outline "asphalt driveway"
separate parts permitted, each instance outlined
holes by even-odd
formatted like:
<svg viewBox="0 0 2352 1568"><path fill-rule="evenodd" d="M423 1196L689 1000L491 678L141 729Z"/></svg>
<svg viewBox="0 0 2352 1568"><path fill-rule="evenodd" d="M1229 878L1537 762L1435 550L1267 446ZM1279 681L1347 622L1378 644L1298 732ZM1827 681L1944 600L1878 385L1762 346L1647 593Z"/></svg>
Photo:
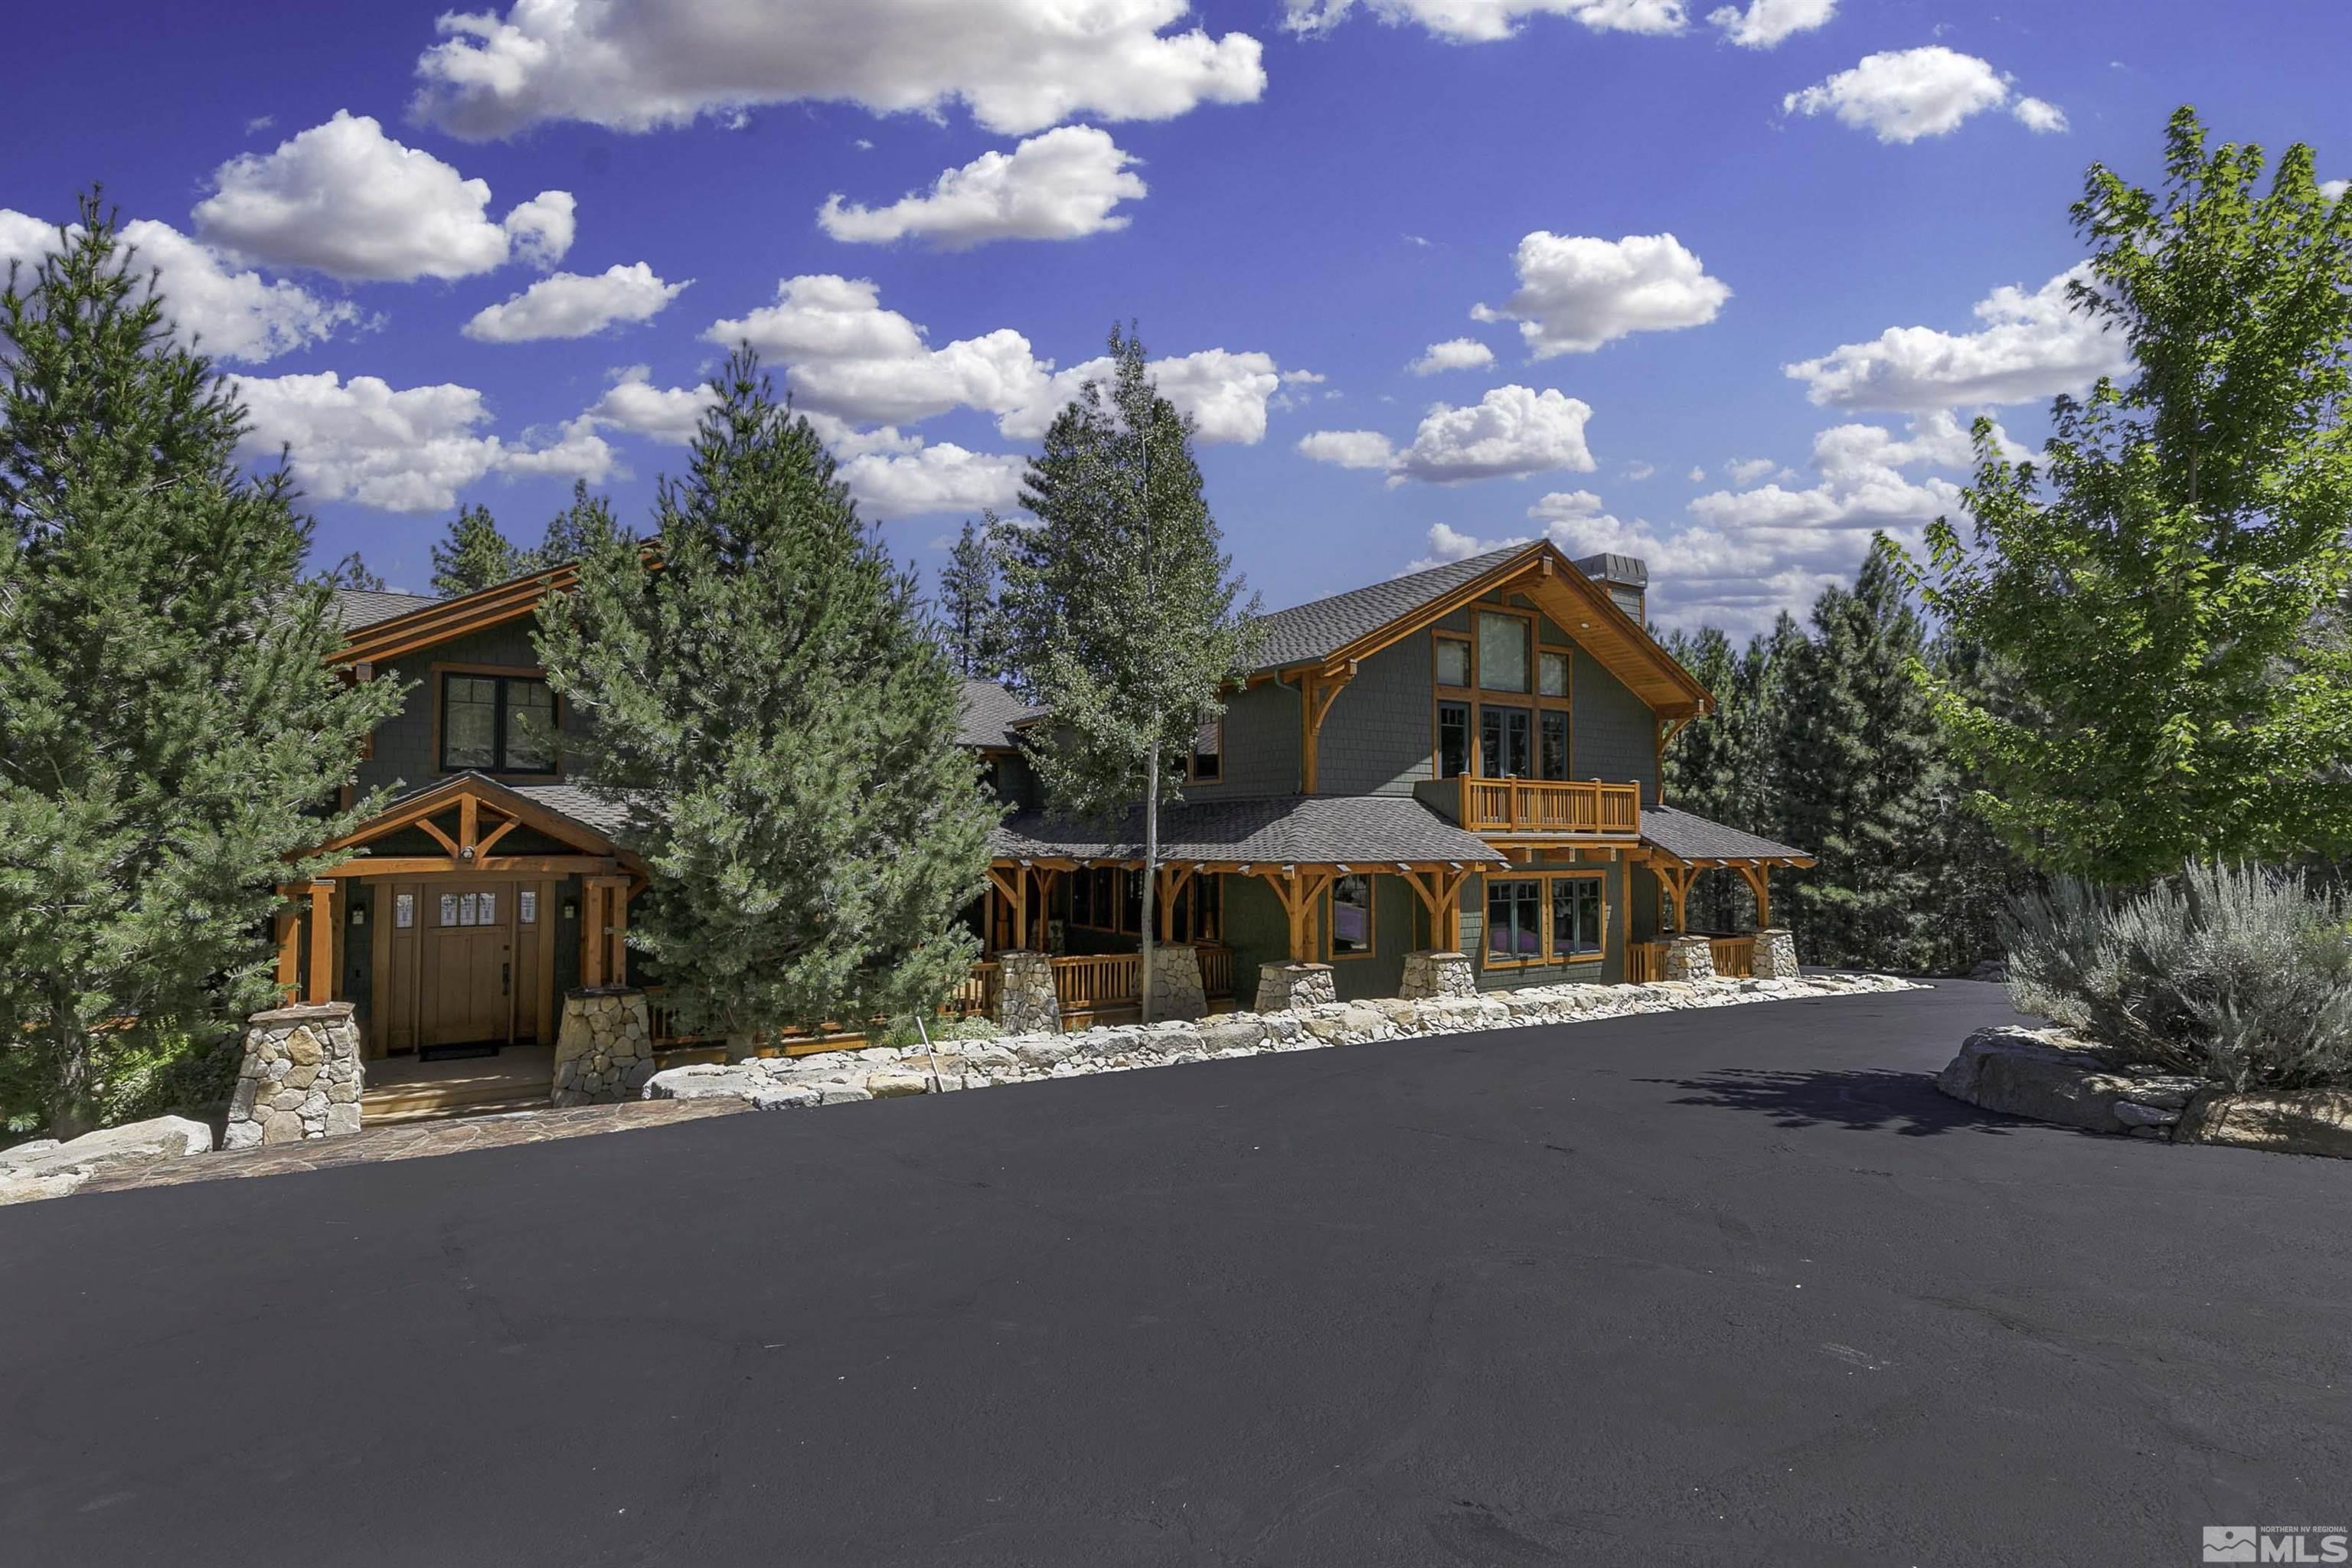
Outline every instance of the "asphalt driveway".
<svg viewBox="0 0 2352 1568"><path fill-rule="evenodd" d="M77 1197L0 1211L0 1560L34 1564L696 1564L2194 1563L2204 1523L2343 1521L2352 1507L2352 1163L2105 1138L1992 1117L1939 1098L1926 1080L1971 1026L2009 1016L1997 988L1955 984L1930 992L1811 1001L1339 1049L675 1127L310 1174Z"/></svg>

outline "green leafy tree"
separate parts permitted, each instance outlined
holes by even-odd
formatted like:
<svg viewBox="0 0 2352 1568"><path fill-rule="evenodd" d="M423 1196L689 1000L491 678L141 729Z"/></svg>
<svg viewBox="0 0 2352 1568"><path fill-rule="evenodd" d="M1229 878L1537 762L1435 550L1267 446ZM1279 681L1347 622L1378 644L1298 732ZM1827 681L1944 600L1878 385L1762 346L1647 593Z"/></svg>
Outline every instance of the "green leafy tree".
<svg viewBox="0 0 2352 1568"><path fill-rule="evenodd" d="M1057 811L1106 821L1139 808L1144 853L1141 921L1142 992L1148 1012L1154 962L1160 816L1203 723L1220 710L1223 689L1246 671L1256 635L1222 543L1192 451L1192 423L1156 390L1137 336L1112 331L1108 383L1091 382L1056 416L1029 468L1023 500L1041 526L1011 532L1003 556L1005 620L1011 661L1034 699L1054 709L1052 732L1027 752Z"/></svg>
<svg viewBox="0 0 2352 1568"><path fill-rule="evenodd" d="M2163 189L2151 194L2095 163L2072 216L2095 254L2073 302L2124 337L2138 370L2126 385L2103 379L2085 402L2059 399L2042 462L2006 461L1989 422L1978 422L1972 546L1945 520L1930 530L1926 599L1954 629L2017 673L2042 720L2022 723L1947 682L1937 688L1939 709L1963 758L1984 779L1974 801L2007 840L2044 866L2126 884L2173 872L2189 858L2282 858L2352 843L2352 647L2318 634L2352 582L2352 430L2343 420L2352 324L2352 205L2318 189L2308 147L2291 146L2261 192L2264 156L2252 144L2209 149L2204 127L2186 107L2170 121Z"/></svg>
<svg viewBox="0 0 2352 1568"><path fill-rule="evenodd" d="M247 478L234 456L247 422L232 391L205 359L175 342L163 301L94 195L28 282L13 268L0 300L0 1053L28 1053L53 1131L69 1137L98 1121L113 1064L224 1049L247 1014L275 1000L268 929L278 886L323 864L300 855L352 820L322 808L352 777L365 735L402 702L398 682L344 683L327 662L341 640L325 579L301 575L311 531L284 469Z"/></svg>
<svg viewBox="0 0 2352 1568"><path fill-rule="evenodd" d="M954 745L961 694L956 675L928 630L914 581L861 524L832 459L807 422L776 401L753 353L742 349L712 383L719 400L703 417L686 478L663 485L654 540L661 570L647 572L637 542L614 533L582 559L576 592L542 607L538 645L551 684L590 722L583 755L589 787L627 809L630 838L650 865L650 884L633 910L629 941L655 962L685 1027L747 1037L930 1011L966 972L975 943L956 919L982 887L997 807L984 796L971 759Z"/></svg>
<svg viewBox="0 0 2352 1568"><path fill-rule="evenodd" d="M967 520L939 577L939 614L942 635L952 661L966 678L996 680L1004 673L1004 633L1002 610L998 602L998 542L1003 527L992 512L978 525Z"/></svg>
<svg viewBox="0 0 2352 1568"><path fill-rule="evenodd" d="M1933 879L1937 800L1948 771L1931 699L1914 673L1924 649L1922 623L1906 595L1904 576L1887 552L1874 550L1851 589L1831 588L1812 611L1816 635L1789 661L1778 747L1781 816L1789 841L1815 853L1817 865L1792 884L1792 926L1800 942L1824 962L1907 969L1927 968L1937 947L1937 916L1927 901Z"/></svg>
<svg viewBox="0 0 2352 1568"><path fill-rule="evenodd" d="M520 577L536 568L533 552L519 549L503 535L487 507L468 503L448 524L443 539L431 547L433 591L446 597L467 594Z"/></svg>

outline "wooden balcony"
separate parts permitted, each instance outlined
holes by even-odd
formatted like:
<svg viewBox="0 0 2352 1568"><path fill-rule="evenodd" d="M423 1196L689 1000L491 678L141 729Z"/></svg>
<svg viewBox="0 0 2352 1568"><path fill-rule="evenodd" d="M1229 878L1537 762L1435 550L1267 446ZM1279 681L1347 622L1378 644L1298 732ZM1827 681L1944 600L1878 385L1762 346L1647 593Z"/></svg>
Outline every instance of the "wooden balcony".
<svg viewBox="0 0 2352 1568"><path fill-rule="evenodd" d="M1466 830L1478 833L1576 834L1630 837L1638 834L1640 823L1640 788L1639 784L1480 778L1463 775L1456 782L1459 787L1458 823Z"/></svg>

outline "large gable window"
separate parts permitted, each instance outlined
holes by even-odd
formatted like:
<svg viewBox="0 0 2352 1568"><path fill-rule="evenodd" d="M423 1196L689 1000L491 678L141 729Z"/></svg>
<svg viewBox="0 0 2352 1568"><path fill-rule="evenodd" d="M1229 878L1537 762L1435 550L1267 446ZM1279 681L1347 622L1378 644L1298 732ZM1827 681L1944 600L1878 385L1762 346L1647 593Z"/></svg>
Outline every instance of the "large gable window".
<svg viewBox="0 0 2352 1568"><path fill-rule="evenodd" d="M441 675L439 769L444 772L475 771L488 773L550 774L557 771L555 699L546 681L534 676L452 672Z"/></svg>
<svg viewBox="0 0 2352 1568"><path fill-rule="evenodd" d="M1482 611L1477 617L1477 655L1479 685L1486 690L1521 693L1530 690L1528 645L1531 624L1523 616Z"/></svg>

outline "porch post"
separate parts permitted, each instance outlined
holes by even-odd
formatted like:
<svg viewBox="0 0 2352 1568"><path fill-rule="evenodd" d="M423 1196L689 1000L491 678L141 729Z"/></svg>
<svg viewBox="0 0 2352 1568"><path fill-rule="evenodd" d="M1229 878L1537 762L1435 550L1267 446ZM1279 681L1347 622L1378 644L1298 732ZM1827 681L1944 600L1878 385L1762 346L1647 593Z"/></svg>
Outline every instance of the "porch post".
<svg viewBox="0 0 2352 1568"><path fill-rule="evenodd" d="M595 989L604 985L604 945L602 934L604 923L602 910L604 889L599 878L583 878L581 982L583 988Z"/></svg>
<svg viewBox="0 0 2352 1568"><path fill-rule="evenodd" d="M628 916L628 885L625 879L617 879L608 886L612 907L610 974L609 985L625 986L628 984L625 937Z"/></svg>
<svg viewBox="0 0 2352 1568"><path fill-rule="evenodd" d="M313 879L309 888L310 915L310 974L305 1000L315 1005L332 1000L335 923L331 906L336 885L332 879Z"/></svg>
<svg viewBox="0 0 2352 1568"><path fill-rule="evenodd" d="M300 986L300 918L292 906L297 890L290 886L281 886L278 890L285 901L275 913L277 943L276 983L286 1005L295 1005Z"/></svg>

